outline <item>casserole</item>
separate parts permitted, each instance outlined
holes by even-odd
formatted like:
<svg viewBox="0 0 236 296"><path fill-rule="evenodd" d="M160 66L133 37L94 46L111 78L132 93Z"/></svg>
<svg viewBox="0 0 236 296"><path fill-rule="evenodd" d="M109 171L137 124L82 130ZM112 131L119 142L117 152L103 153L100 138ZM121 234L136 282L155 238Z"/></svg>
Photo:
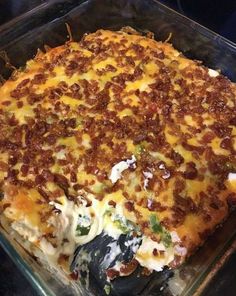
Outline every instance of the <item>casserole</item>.
<svg viewBox="0 0 236 296"><path fill-rule="evenodd" d="M137 5L138 2L132 3L134 4ZM94 3L92 2L92 5L94 5ZM88 6L90 7L89 5L91 4L89 3L89 5ZM148 2L146 2L147 4ZM93 7L91 6L91 7Z"/></svg>

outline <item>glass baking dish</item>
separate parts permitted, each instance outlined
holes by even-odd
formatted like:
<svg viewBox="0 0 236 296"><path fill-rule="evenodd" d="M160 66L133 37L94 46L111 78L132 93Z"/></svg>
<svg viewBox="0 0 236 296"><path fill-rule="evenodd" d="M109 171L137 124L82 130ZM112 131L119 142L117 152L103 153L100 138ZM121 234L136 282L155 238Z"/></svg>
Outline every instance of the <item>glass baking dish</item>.
<svg viewBox="0 0 236 296"><path fill-rule="evenodd" d="M45 45L53 47L64 43L68 38L68 33L65 23L69 25L74 40L79 40L84 33L91 32L101 28L117 30L125 26L130 26L142 32L152 31L156 39L164 41L171 35L170 41L176 48L184 53L188 58L202 60L205 66L215 69L220 69L223 74L236 82L236 45L170 9L154 0L105 0L77 1L69 1L50 1L8 23L0 28L0 73L3 78L8 78L12 70L7 62L6 53L11 64L18 68L24 66L25 62L36 54L38 48L43 50ZM143 282L139 283L141 289L128 292L129 278L119 283L124 289L112 290L110 295L150 295L200 295L217 271L235 248L236 228L236 217L233 212L227 221L220 227L216 231L191 259L174 273L168 282L164 272ZM79 285L71 285L58 279L56 275L45 270L35 257L31 256L19 242L17 236L13 235L0 226L0 243L35 288L40 295L104 295L102 284L95 280L90 291Z"/></svg>

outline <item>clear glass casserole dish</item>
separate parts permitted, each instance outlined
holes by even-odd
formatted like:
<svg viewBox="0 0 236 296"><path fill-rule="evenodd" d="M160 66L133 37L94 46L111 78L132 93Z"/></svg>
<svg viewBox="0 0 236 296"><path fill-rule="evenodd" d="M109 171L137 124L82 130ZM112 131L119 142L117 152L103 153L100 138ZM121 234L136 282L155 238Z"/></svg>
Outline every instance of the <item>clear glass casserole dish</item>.
<svg viewBox="0 0 236 296"><path fill-rule="evenodd" d="M130 26L142 32L149 31L154 32L156 40L166 40L171 32L171 42L175 48L183 52L188 58L201 60L209 68L218 69L233 81L236 81L236 46L229 41L210 31L157 2L152 0L143 1L139 0L123 1L107 0L75 1L51 1L35 10L27 13L0 28L0 51L3 58L0 62L1 74L5 79L9 76L11 69L5 65L5 52L11 62L16 68L24 66L25 62L36 54L38 48L43 49L45 44L53 47L64 43L69 38L65 23L69 24L74 40L79 40L84 33L93 32L101 28L117 30L125 26ZM233 242L236 236L236 218L233 212L225 224L212 235L206 243L186 264L176 271L173 277L167 282L165 274L151 278L143 284L132 294L126 289L129 284L128 280L121 284L126 288L115 291L111 291L111 295L187 295L200 294L218 269L233 249ZM72 286L57 280L56 276L45 270L40 263L34 258L21 246L17 237L7 232L1 226L0 243L41 295L100 295L104 293L102 285L94 279L91 291L86 291L82 286Z"/></svg>

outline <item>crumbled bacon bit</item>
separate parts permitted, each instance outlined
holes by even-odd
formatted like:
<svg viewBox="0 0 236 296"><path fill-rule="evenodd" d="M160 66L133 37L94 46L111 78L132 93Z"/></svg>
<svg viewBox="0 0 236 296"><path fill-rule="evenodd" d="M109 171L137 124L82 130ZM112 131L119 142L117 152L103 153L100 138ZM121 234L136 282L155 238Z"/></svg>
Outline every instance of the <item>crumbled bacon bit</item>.
<svg viewBox="0 0 236 296"><path fill-rule="evenodd" d="M77 270L74 270L71 274L70 272L70 276L72 280L77 281L79 277L79 274Z"/></svg>
<svg viewBox="0 0 236 296"><path fill-rule="evenodd" d="M35 178L35 184L38 185L43 185L41 184L45 183L46 180L45 179L42 175L37 175Z"/></svg>
<svg viewBox="0 0 236 296"><path fill-rule="evenodd" d="M228 136L230 136L232 131L232 128L227 127L220 123L214 123L211 127L214 132L215 132L218 137L222 138Z"/></svg>
<svg viewBox="0 0 236 296"><path fill-rule="evenodd" d="M133 202L129 202L129 201L124 204L125 207L129 212L134 211L134 206Z"/></svg>
<svg viewBox="0 0 236 296"><path fill-rule="evenodd" d="M23 107L23 102L22 101L18 101L17 104L17 106L19 109Z"/></svg>
<svg viewBox="0 0 236 296"><path fill-rule="evenodd" d="M69 174L71 174L70 179L71 182L76 183L77 181L77 176L75 172L73 171Z"/></svg>
<svg viewBox="0 0 236 296"><path fill-rule="evenodd" d="M152 254L153 252L153 256L158 256L158 250L155 248L154 247Z"/></svg>
<svg viewBox="0 0 236 296"><path fill-rule="evenodd" d="M207 144L211 142L215 137L214 133L212 132L208 132L204 134L202 138L202 140L203 144Z"/></svg>
<svg viewBox="0 0 236 296"><path fill-rule="evenodd" d="M29 166L24 164L21 166L20 172L21 171L24 177L25 176L26 176L29 170Z"/></svg>
<svg viewBox="0 0 236 296"><path fill-rule="evenodd" d="M198 172L196 166L194 162L190 162L186 163L186 169L183 174L184 178L192 180L197 178Z"/></svg>
<svg viewBox="0 0 236 296"><path fill-rule="evenodd" d="M7 106L9 106L11 103L11 101L7 100L8 101L4 101L3 100L2 105Z"/></svg>
<svg viewBox="0 0 236 296"><path fill-rule="evenodd" d="M113 280L120 275L119 271L118 271L114 269L110 268L111 269L107 269L106 272L107 277L111 280Z"/></svg>
<svg viewBox="0 0 236 296"><path fill-rule="evenodd" d="M11 91L10 93L11 97L18 99L22 98L23 97L28 94L29 90L26 86L25 88L17 88Z"/></svg>
<svg viewBox="0 0 236 296"><path fill-rule="evenodd" d="M116 202L112 200L109 200L108 205L109 205L115 208L116 206Z"/></svg>
<svg viewBox="0 0 236 296"><path fill-rule="evenodd" d="M69 187L69 183L66 177L60 174L54 174L54 180L58 185L64 189L68 190L66 189Z"/></svg>
<svg viewBox="0 0 236 296"><path fill-rule="evenodd" d="M43 95L41 94L32 93L28 95L27 98L27 102L31 105L32 105L38 102L42 101L43 97Z"/></svg>
<svg viewBox="0 0 236 296"><path fill-rule="evenodd" d="M26 78L28 79L24 79L17 85L17 89L19 89L26 86L30 81L30 79Z"/></svg>
<svg viewBox="0 0 236 296"><path fill-rule="evenodd" d="M44 84L46 82L47 76L45 74L39 73L38 75L37 73L31 81L32 84Z"/></svg>
<svg viewBox="0 0 236 296"><path fill-rule="evenodd" d="M47 201L49 200L49 197L47 193L40 187L37 188L37 189L40 195Z"/></svg>
<svg viewBox="0 0 236 296"><path fill-rule="evenodd" d="M54 180L54 175L48 170L44 169L42 172L42 175L47 182L53 182Z"/></svg>
<svg viewBox="0 0 236 296"><path fill-rule="evenodd" d="M183 163L184 162L184 158L177 152L173 150L171 150L170 158L174 160L175 164L179 165Z"/></svg>
<svg viewBox="0 0 236 296"><path fill-rule="evenodd" d="M221 142L220 147L227 150L231 150L232 148L232 142L230 138L224 138Z"/></svg>
<svg viewBox="0 0 236 296"><path fill-rule="evenodd" d="M138 261L136 259L132 259L130 262L126 263L122 262L122 265L120 269L120 273L125 274L123 275L128 275L134 272L138 266Z"/></svg>

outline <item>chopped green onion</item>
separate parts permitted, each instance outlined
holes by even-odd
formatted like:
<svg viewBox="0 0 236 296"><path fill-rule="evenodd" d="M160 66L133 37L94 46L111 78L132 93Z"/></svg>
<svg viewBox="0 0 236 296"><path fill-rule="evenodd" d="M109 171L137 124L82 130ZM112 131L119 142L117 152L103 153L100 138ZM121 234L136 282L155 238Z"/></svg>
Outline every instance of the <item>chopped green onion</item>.
<svg viewBox="0 0 236 296"><path fill-rule="evenodd" d="M86 227L79 225L78 225L76 229L77 235L77 236L81 236L86 235L88 234L90 230L90 226Z"/></svg>
<svg viewBox="0 0 236 296"><path fill-rule="evenodd" d="M153 232L156 233L160 234L161 238L162 241L165 247L170 247L170 246L172 242L170 233L162 227L162 226L158 220L155 214L151 214L153 215L150 215L150 225Z"/></svg>
<svg viewBox="0 0 236 296"><path fill-rule="evenodd" d="M159 221L157 220L156 215L152 214L151 216L150 214L150 225L151 227L153 232L156 233L161 233L162 231L162 226L161 226Z"/></svg>
<svg viewBox="0 0 236 296"><path fill-rule="evenodd" d="M130 232L132 230L128 227L129 226L125 224L122 220L116 219L115 221L114 219L114 224L124 233L126 234Z"/></svg>
<svg viewBox="0 0 236 296"><path fill-rule="evenodd" d="M145 145L146 147L146 143L147 142L143 141L142 142L136 145L135 146L135 153L134 153L136 157L140 157L140 155L144 153L146 150Z"/></svg>
<svg viewBox="0 0 236 296"><path fill-rule="evenodd" d="M109 295L111 291L111 286L110 285L106 285L104 286L104 290L107 296L108 295Z"/></svg>
<svg viewBox="0 0 236 296"><path fill-rule="evenodd" d="M89 233L91 226L90 222L90 218L86 216L83 216L79 215L78 222L78 224L76 228L76 232L77 236L81 236L86 235Z"/></svg>
<svg viewBox="0 0 236 296"><path fill-rule="evenodd" d="M164 231L162 235L162 239L163 243L166 248L170 247L172 243L172 241L170 233L165 230Z"/></svg>

